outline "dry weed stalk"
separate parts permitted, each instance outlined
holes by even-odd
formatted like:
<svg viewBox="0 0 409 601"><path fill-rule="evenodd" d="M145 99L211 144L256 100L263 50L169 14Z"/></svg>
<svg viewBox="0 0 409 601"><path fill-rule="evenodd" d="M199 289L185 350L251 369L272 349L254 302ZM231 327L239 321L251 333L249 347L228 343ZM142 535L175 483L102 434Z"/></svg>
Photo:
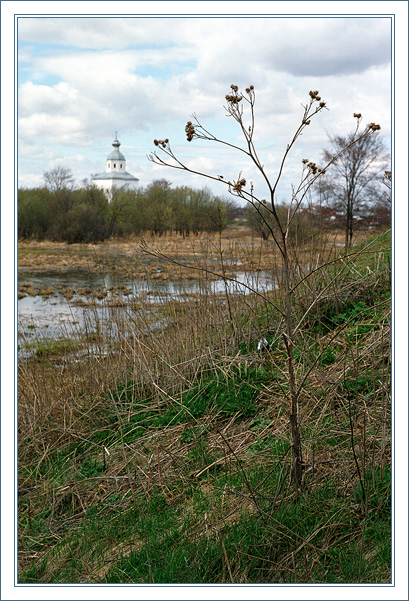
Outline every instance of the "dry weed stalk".
<svg viewBox="0 0 409 601"><path fill-rule="evenodd" d="M200 172L189 167L174 154L168 139L153 141L161 154L155 151L147 157L156 164L196 174L217 181L226 186L230 194L245 201L254 208L269 231L280 254L285 299L284 308L273 306L283 318L284 324L281 333L285 346L287 357L289 396L289 416L293 457L292 478L296 490L301 491L304 465L299 425L299 398L302 386L297 385L294 351L298 327L295 322L297 308L293 287L301 282L293 282L294 268L297 262L290 244L291 227L303 201L307 198L314 183L325 174L327 169L348 149L380 129L379 125L371 123L361 130L362 113L354 113L356 128L354 134L348 139L348 143L333 156L329 158L323 167L318 167L315 162L304 158L302 174L298 186L293 187L286 219L280 217L277 208L277 188L283 174L289 154L296 142L318 113L327 108L318 91L310 91L308 101L303 107L303 114L299 125L284 152L275 177L271 177L266 171L254 144L255 118L255 95L254 86L250 85L244 92L239 91L238 86L232 84L230 93L225 96L227 113L239 124L245 143L244 147L222 140L207 130L194 114L184 129L189 142L196 139L214 142L227 146L243 154L255 165L269 191L269 203L255 195L252 181L248 187L248 182L240 173L236 179L227 179L223 176ZM315 297L309 305L304 317L310 312L319 299ZM156 254L145 245L142 250ZM245 115L244 105L249 109L249 116ZM324 264L320 264L319 269L323 268ZM257 294L257 290L253 288L253 292Z"/></svg>

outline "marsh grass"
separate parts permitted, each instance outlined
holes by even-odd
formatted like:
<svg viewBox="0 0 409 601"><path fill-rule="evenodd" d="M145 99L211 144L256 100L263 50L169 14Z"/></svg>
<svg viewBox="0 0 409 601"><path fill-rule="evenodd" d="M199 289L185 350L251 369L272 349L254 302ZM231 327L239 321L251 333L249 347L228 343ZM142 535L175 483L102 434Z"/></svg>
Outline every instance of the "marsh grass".
<svg viewBox="0 0 409 601"><path fill-rule="evenodd" d="M303 383L300 394L300 426L303 445L303 492L297 495L290 483L291 453L288 417L288 379L285 347L280 332L281 287L262 294L213 295L206 285L207 269L213 272L218 252L217 240L201 240L189 257L203 281L201 296L178 299L159 297L154 307L142 301L108 308L110 328L88 323L89 352L81 354L65 340L19 365L18 425L19 551L19 582L24 583L357 583L388 583L391 579L390 239L387 235L354 248L349 258L330 242L305 242L304 262L298 264L294 276L299 333L294 353L297 382ZM236 239L223 241L225 264L263 266L264 245L249 246ZM268 339L270 350L261 354L256 348L260 334ZM317 250L326 260L326 268L313 271ZM186 251L181 258L176 247L173 260L186 259Z"/></svg>

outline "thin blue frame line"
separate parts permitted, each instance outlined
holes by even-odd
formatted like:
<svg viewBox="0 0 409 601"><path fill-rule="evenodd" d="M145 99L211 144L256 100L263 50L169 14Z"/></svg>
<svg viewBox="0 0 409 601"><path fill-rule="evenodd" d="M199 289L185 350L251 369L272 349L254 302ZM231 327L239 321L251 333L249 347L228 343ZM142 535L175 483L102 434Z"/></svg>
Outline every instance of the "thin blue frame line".
<svg viewBox="0 0 409 601"><path fill-rule="evenodd" d="M393 51L391 47L391 54L394 53L395 44L394 35L393 37L393 42L392 47L393 45ZM393 28L394 31L394 22L391 18L391 29ZM375 586L391 586L389 585L372 585ZM85 17L77 16L73 17L76 18L83 18ZM16 93L18 98L18 88L16 88ZM395 102L395 94L393 100L393 106ZM74 584L71 586L80 586L82 585ZM261 586L274 586L272 585L258 585ZM18 48L18 35L17 37L17 50ZM16 71L14 74L14 79L16 79ZM394 536L394 551L395 549L395 538ZM17 86L18 84L18 72L17 74ZM391 127L393 120L391 115L391 117ZM394 510L395 508L395 496L394 498ZM394 441L394 452L395 450L395 439ZM391 79L393 79L392 76L392 69L391 72ZM394 466L394 476L395 474L395 464ZM15 221L15 212L14 214L14 223ZM17 17L17 21L18 23L18 19L21 17ZM18 122L17 124L17 132L18 130ZM15 187L15 179L14 181L14 189ZM97 18L101 18L99 15L98 17L94 17ZM14 56L14 63L16 59ZM14 107L14 114L15 112L15 105ZM18 164L18 157L17 159L17 166ZM14 465L15 463L15 456L14 458ZM14 473L14 480L16 476ZM16 561L15 557L14 559L14 563ZM394 567L394 574L395 572L395 565ZM346 18L352 18L353 16L349 17ZM16 168L17 167L14 167L14 172ZM320 586L318 585L311 585L314 586ZM237 18L237 16L236 16L232 18ZM293 18L297 18L294 15ZM14 423L15 421L15 415L14 417ZM394 416L394 421L395 419L395 414ZM364 18L362 17L357 17L360 18ZM65 586L63 585L58 585L61 586ZM166 585L162 585L163 586L168 586ZM292 586L290 585L285 585L288 586ZM372 17L370 18L374 18L376 17ZM394 67L393 65L393 69L394 71ZM391 84L391 88L392 90L392 86ZM147 585L145 586L149 586L151 585ZM158 585L158 586L162 586L160 585ZM64 18L66 17L61 17ZM145 17L148 18L150 17ZM15 119L15 114L14 117ZM15 262L15 257L14 260ZM14 277L15 279L15 274ZM15 292L14 295L15 297ZM14 310L15 312L15 307ZM395 425L395 420L394 423ZM143 586L145 585L140 585ZM349 585L352 586L354 585Z"/></svg>
<svg viewBox="0 0 409 601"><path fill-rule="evenodd" d="M18 497L18 493L16 496L17 483L16 464L18 456L16 447L17 443L17 433L16 412L18 412L18 392L16 384L16 374L17 350L16 329L18 326L18 307L16 311L16 294L17 290L16 273L16 260L18 263L18 244L14 243L13 248L13 263L14 297L13 309L14 325L14 364L13 377L14 397L16 402L13 413L14 437L13 445L15 450L14 455L13 469L14 499L14 521L13 530L14 538L17 538L14 542L14 553L13 564L14 578L17 579L18 526L18 513L17 509ZM16 180L18 171L18 139L16 135L18 128L18 122L16 109L18 86L18 48L17 19L14 19L14 42L13 46L14 52L14 63L13 82L14 86L13 95L13 100L14 104L13 109L13 125L14 147L17 151L15 152L13 189L14 200L13 205L13 220L14 236L16 236L16 196L17 192L16 187Z"/></svg>
<svg viewBox="0 0 409 601"><path fill-rule="evenodd" d="M394 269L395 258L396 254L395 222L396 216L396 187L394 183L396 179L395 175L396 171L395 167L396 157L396 91L396 57L395 20L393 20L393 65L392 72L394 76L393 85L393 100L392 104L393 110L391 114L392 125L391 130L393 133L392 158L393 169L392 182L392 188L394 208L393 219L393 258L392 269ZM394 459L392 468L394 477L393 498L394 539L393 544L394 556L395 562L393 567L395 580L396 576L396 484L396 391L396 362L394 361L392 367L393 379L392 377L394 395L392 400L393 412L393 457ZM396 279L394 276L393 281L393 299L391 309L393 312L393 326L391 334L393 337L392 355L395 360L396 353L396 330L395 326L396 320ZM408 600L409 598L409 587L408 589Z"/></svg>
<svg viewBox="0 0 409 601"><path fill-rule="evenodd" d="M391 19L391 60L393 56L391 75L391 92L394 91L392 104L393 112L391 116L391 131L394 131L393 127L395 119L395 31L395 13L371 13L371 15L337 14L336 15L324 13L305 15L301 13L296 15L276 14L262 14L208 15L176 14L146 15L130 14L112 15L108 14L92 15L63 15L43 13L34 15L24 15L14 14L14 35L15 39L14 50L18 49L18 37L16 33L19 18L40 18L44 16L48 18L121 18L125 17L136 18L236 18L334 18L369 18L373 19L382 17ZM283 588L294 587L311 587L326 588L359 586L361 588L393 588L397 585L393 583L366 584L360 585L353 583L339 585L333 584L295 584L278 585L272 584L224 585L234 588L238 586L249 586ZM119 586L115 584L86 584L72 583L51 585L33 584L14 585L14 587L34 587L54 588L83 586L97 588ZM14 106L13 110L14 116L14 142L16 148L16 132L18 137L18 122L16 118L16 103L18 99L18 69L16 69L16 51L14 57ZM213 587L222 585L216 584L195 585L191 584L165 584L154 585L139 585L135 584L129 585L120 584L121 588L126 587L150 587L202 586ZM14 213L13 217L14 235L16 231L16 166L18 168L18 152L14 166ZM16 310L16 294L15 290L16 276L16 250L14 246L14 304L13 311L15 324ZM14 489L15 501L14 512L16 518L16 457L14 453ZM392 149L392 164L395 165L395 137L394 135ZM392 309L395 310L395 282L394 280ZM393 252L395 253L395 240L393 235L391 241ZM14 353L16 350L16 327L15 325L14 338ZM392 366L393 382L395 385L395 366ZM395 208L395 190L393 185L392 191L394 207ZM16 567L16 554L14 554L15 577L17 576ZM395 518L395 512L396 494L394 494L393 505ZM395 336L393 342L393 356L395 356ZM16 383L15 376L16 367L14 363L14 388ZM393 417L393 427L395 432L395 411ZM394 553L396 550L396 537L394 536ZM16 410L14 416L14 429L16 425ZM395 223L395 209L393 213L393 226ZM395 461L392 468L395 479ZM393 449L395 454L395 446L396 442L394 437ZM393 571L395 577L396 567L394 564ZM394 535L396 520L394 519ZM393 400L393 408L395 404Z"/></svg>
<svg viewBox="0 0 409 601"><path fill-rule="evenodd" d="M392 404L393 412L391 416L391 424L393 435L393 464L392 468L393 476L393 501L391 498L391 510L393 506L393 545L391 545L391 565L393 572L392 582L396 583L396 561L392 562L396 557L396 493L395 491L396 463L395 459L396 455L395 402L396 394L392 400ZM392 109L390 118L391 120L391 137L393 131L393 145L391 139L391 148L392 152L391 163L395 161L395 134L394 130L395 114L395 69L395 20L393 19L391 23L391 34L392 38L391 53L391 93L394 92L391 101ZM393 211L391 240L392 262L391 270L394 263L395 251L395 240L394 236L395 230L395 203L394 188L393 184L391 202L393 202ZM395 300L395 281L394 279L391 302L391 311L393 315L393 326L391 332L391 337L393 336L392 356L395 357L395 338L394 334ZM393 382L393 390L395 393L395 367L393 362L392 369L392 375L391 386ZM393 176L392 181L393 181L395 169L392 170Z"/></svg>
<svg viewBox="0 0 409 601"><path fill-rule="evenodd" d="M99 15L86 14L82 15L62 15L50 13L31 15L32 14L23 15L14 14L17 19L24 18L50 18L54 19L59 18L63 19L67 18L72 19L100 19L104 18L115 19L123 18L144 19L165 18L169 19L204 18L212 19L219 18L227 19L244 18L248 19L273 18L283 19L296 18L308 19L321 18L332 18L336 19L341 18L369 19L382 18L392 18L396 13L372 13L368 15L364 13L360 14L332 14L328 13L306 14L295 14L297 15L285 14L264 13L255 15L241 14L230 15L228 14L213 14L209 15L203 14L199 15L195 14L174 14L170 15L166 14L157 15L119 14L111 15L110 13Z"/></svg>

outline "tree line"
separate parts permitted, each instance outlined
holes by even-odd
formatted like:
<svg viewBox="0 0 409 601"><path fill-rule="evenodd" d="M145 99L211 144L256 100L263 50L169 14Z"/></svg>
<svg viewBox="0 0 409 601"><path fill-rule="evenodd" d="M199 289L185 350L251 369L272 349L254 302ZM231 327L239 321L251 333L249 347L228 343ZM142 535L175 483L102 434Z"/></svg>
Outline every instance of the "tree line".
<svg viewBox="0 0 409 601"><path fill-rule="evenodd" d="M66 177L61 177L61 168L56 168L54 175L49 173L44 174L45 186L29 189L23 188L18 190L18 239L46 239L71 243L92 242L104 241L114 237L127 237L134 234L148 233L161 235L176 232L184 236L206 232L222 231L234 216L235 206L233 201L215 196L206 188L198 190L186 186L172 187L167 180L156 180L146 187L133 191L115 190L110 201L102 190L85 182L81 188L74 188L69 170L65 170Z"/></svg>
<svg viewBox="0 0 409 601"><path fill-rule="evenodd" d="M44 185L40 188L18 190L18 235L20 239L47 239L72 243L104 241L114 237L126 237L148 232L159 235L176 232L184 236L206 232L222 231L239 212L235 200L215 196L206 188L198 190L185 186L171 188L171 183L164 179L154 180L149 186L134 191L114 190L110 203L103 191L86 181L79 189L75 187L71 169L59 166L43 174ZM313 227L342 229L345 233L345 246L350 247L354 231L360 227L389 226L391 215L391 172L386 170L389 163L389 154L379 133L375 131L373 136L363 138L353 144L354 133L344 136L329 136L330 147L322 151L322 158L327 163L332 156L339 156L332 163L332 170L320 178L313 191L295 213L291 224L292 240L299 243ZM256 233L266 240L278 225L271 218L272 208L267 200L260 204L248 203L244 212L248 225ZM275 204L274 210L281 224L286 221L289 205L285 202ZM304 158L304 170L322 171L315 164Z"/></svg>

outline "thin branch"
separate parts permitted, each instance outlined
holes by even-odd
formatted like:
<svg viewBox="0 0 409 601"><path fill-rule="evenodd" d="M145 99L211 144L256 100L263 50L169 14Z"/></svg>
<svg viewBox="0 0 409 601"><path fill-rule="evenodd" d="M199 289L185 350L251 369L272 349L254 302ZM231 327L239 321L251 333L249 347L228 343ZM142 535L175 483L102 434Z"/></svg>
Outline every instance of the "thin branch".
<svg viewBox="0 0 409 601"><path fill-rule="evenodd" d="M157 250L149 248L146 242L142 241L140 248L141 251L151 256L159 258L176 265L193 270L199 271L205 273L212 275L220 279L220 274L206 268L187 264L176 260L164 254ZM230 281L245 288L261 298L281 314L281 316L285 317L285 313L267 297L250 286L242 282L239 282L235 277L224 276L221 278Z"/></svg>

